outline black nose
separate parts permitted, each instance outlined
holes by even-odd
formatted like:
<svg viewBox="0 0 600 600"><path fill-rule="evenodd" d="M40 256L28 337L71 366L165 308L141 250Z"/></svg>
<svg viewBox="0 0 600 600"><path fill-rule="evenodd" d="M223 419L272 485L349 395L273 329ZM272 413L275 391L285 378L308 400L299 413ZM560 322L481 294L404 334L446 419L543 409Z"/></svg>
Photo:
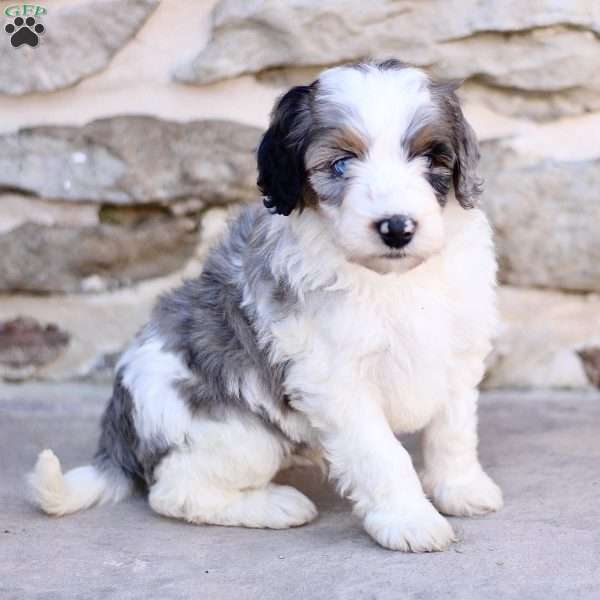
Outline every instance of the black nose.
<svg viewBox="0 0 600 600"><path fill-rule="evenodd" d="M409 217L404 215L393 215L392 217L380 221L376 223L377 230L385 244L393 248L400 248L408 244L411 240L416 230L417 226L416 221Z"/></svg>

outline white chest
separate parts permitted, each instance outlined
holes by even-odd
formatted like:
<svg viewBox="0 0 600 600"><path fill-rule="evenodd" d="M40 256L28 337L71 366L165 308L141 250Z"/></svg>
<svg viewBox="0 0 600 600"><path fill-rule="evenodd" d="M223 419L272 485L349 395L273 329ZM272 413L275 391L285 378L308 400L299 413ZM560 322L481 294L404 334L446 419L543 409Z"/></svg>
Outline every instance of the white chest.
<svg viewBox="0 0 600 600"><path fill-rule="evenodd" d="M355 321L363 321L348 357L349 362L365 362L370 366L362 371L370 380L370 386L377 391L377 395L393 430L398 433L418 430L427 424L442 402L446 401L448 385L447 371L451 358L451 348L452 322L448 294L439 264L433 261L425 268L403 276L401 281L390 280L389 284L380 289L369 306L359 306L354 309ZM372 349L372 353L365 357L363 349Z"/></svg>
<svg viewBox="0 0 600 600"><path fill-rule="evenodd" d="M371 281L355 290L319 296L302 314L297 314L278 326L274 332L284 353L294 364L293 376L300 388L315 394L345 394L351 404L374 400L381 405L394 432L414 431L424 426L444 399L447 389L447 366L449 362L451 329L450 311L443 277L430 272L442 268L432 260L425 270L416 270L399 278L376 276L376 285Z"/></svg>
<svg viewBox="0 0 600 600"><path fill-rule="evenodd" d="M441 403L446 401L448 385L447 369L451 359L450 352L451 323L448 308L442 297L420 290L413 296L414 304L398 307L395 315L384 323L383 337L386 341L386 348L374 361L372 376L381 396L381 400L392 429L398 433L418 430L427 424Z"/></svg>

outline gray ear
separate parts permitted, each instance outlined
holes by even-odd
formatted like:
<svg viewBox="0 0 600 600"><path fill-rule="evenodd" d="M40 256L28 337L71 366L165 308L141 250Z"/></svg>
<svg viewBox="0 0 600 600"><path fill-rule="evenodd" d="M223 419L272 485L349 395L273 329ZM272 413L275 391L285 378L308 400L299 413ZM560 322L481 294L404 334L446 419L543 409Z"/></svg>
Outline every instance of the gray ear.
<svg viewBox="0 0 600 600"><path fill-rule="evenodd" d="M455 155L455 161L453 169L453 181L456 198L463 208L473 208L476 203L477 197L483 190L483 181L479 176L477 171L480 155L477 139L474 131L463 115L459 100L455 93L461 82L451 82L435 83L432 90L439 99L446 118Z"/></svg>
<svg viewBox="0 0 600 600"><path fill-rule="evenodd" d="M453 172L453 179L456 197L463 208L471 208L475 207L477 196L483 192L483 181L479 176L477 171L480 155L478 144L474 130L465 119L458 103L458 117L456 125L456 160Z"/></svg>

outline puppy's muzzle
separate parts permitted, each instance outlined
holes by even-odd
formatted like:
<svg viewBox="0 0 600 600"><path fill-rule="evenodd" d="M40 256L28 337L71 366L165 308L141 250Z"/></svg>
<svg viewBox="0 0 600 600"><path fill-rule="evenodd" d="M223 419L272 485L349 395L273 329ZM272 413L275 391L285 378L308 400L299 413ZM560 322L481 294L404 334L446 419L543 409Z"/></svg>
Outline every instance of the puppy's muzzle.
<svg viewBox="0 0 600 600"><path fill-rule="evenodd" d="M389 247L397 249L406 246L412 239L417 228L417 222L413 219L405 215L394 215L386 219L376 222L376 228L383 242Z"/></svg>

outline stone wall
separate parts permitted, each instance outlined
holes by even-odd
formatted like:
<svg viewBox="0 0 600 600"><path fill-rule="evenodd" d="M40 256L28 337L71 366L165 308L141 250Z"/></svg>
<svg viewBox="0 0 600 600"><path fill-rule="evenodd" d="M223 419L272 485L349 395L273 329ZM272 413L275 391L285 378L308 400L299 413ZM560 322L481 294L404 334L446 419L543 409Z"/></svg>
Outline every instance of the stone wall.
<svg viewBox="0 0 600 600"><path fill-rule="evenodd" d="M288 85L309 80L323 67L368 56L397 57L428 69L435 75L465 79L462 94L467 114L482 141L482 166L487 192L483 201L495 228L501 269L500 304L504 325L489 366L486 385L575 387L600 384L600 16L600 5L593 0L552 1L406 0L295 0L291 1L53 0L40 20L46 26L38 47L13 48L3 30L0 70L0 375L8 380L107 377L118 354L147 317L156 295L199 271L205 251L223 227L226 215L240 203L257 199L253 151L274 100Z"/></svg>

